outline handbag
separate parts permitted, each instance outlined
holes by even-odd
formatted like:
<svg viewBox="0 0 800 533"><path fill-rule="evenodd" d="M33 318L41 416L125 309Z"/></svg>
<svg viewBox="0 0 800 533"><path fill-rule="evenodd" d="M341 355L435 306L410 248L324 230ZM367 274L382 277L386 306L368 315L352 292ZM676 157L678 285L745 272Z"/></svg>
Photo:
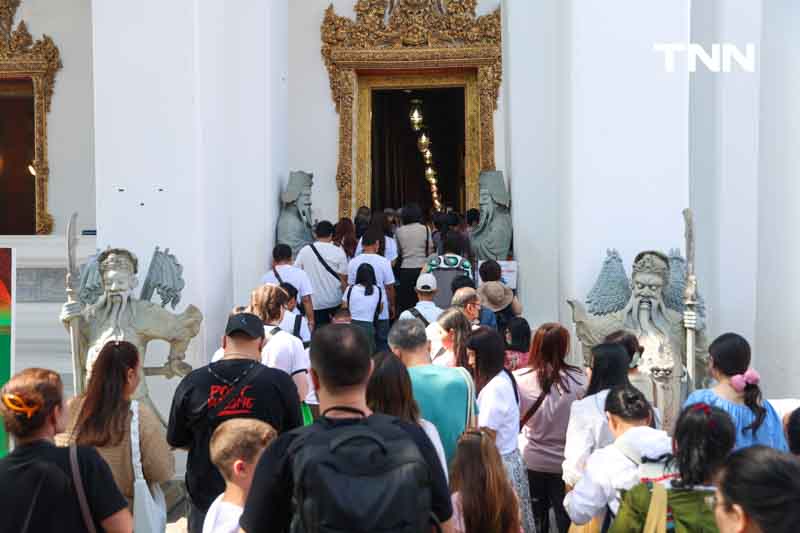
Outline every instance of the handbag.
<svg viewBox="0 0 800 533"><path fill-rule="evenodd" d="M644 533L666 533L667 497L667 492L665 488L662 484L655 482L653 488L644 529L641 531Z"/></svg>
<svg viewBox="0 0 800 533"><path fill-rule="evenodd" d="M166 503L164 494L158 483L148 483L144 477L141 459L141 447L139 425L138 401L133 400L130 407L132 412L130 437L132 464L135 478L134 483L134 498L133 505L134 533L147 533L164 531L166 527Z"/></svg>

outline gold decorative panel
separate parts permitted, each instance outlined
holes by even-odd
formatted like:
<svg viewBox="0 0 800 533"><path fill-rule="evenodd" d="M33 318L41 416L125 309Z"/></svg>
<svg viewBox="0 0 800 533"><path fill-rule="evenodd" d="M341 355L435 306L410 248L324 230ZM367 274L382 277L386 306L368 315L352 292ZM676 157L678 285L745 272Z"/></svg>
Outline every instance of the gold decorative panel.
<svg viewBox="0 0 800 533"><path fill-rule="evenodd" d="M327 9L321 29L323 59L328 70L332 94L339 117L339 151L336 180L339 193L339 215L348 218L357 205L369 205L371 181L369 136L371 115L371 90L375 88L418 88L465 86L467 161L467 207L478 207L478 171L494 169L494 127L493 118L502 77L501 21L499 8L490 14L477 17L475 11L477 0L356 0L356 20L336 15L332 5ZM357 145L354 141L354 123L357 123ZM353 164L353 153L357 151L357 165ZM358 111L353 107L358 98Z"/></svg>
<svg viewBox="0 0 800 533"><path fill-rule="evenodd" d="M29 79L33 81L34 97L35 145L33 167L35 171L35 188L36 234L50 234L53 228L53 220L47 209L49 169L47 151L47 113L49 112L54 88L55 75L62 66L59 50L50 37L45 36L35 41L27 29L26 23L22 20L14 29L14 18L21 0L0 0L0 79Z"/></svg>

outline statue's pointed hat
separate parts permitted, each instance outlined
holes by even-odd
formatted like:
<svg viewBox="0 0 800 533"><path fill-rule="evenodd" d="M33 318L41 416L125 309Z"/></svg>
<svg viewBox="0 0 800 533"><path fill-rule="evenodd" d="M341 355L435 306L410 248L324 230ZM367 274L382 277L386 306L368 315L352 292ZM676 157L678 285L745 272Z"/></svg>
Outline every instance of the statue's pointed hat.
<svg viewBox="0 0 800 533"><path fill-rule="evenodd" d="M282 203L290 203L296 201L303 189L312 187L313 181L313 173L310 173L302 171L291 171L286 191L282 193L281 197Z"/></svg>

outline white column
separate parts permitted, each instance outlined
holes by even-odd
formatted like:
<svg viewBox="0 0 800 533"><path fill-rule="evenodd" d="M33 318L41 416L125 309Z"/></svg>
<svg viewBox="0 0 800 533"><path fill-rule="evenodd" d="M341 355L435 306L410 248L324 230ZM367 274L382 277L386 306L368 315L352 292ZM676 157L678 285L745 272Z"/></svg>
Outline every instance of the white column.
<svg viewBox="0 0 800 533"><path fill-rule="evenodd" d="M503 27L503 97L505 101L505 120L506 172L511 192L515 258L520 265L519 294L532 328L543 322L558 319L561 296L559 286L560 255L559 206L560 183L563 175L562 158L562 87L561 38L562 0L548 0L533 2L529 0L506 0L502 3Z"/></svg>
<svg viewBox="0 0 800 533"><path fill-rule="evenodd" d="M800 227L800 154L797 149L800 144L800 103L797 98L800 90L800 4L789 0L770 0L764 3L760 70L761 87L760 169L758 234L759 238L758 259L757 340L756 365L764 377L763 389L769 397L797 397L796 377L800 374L800 359L796 354L800 339L800 308L797 304L797 297L800 293L800 239L797 232Z"/></svg>
<svg viewBox="0 0 800 533"><path fill-rule="evenodd" d="M202 331L189 348L189 363L201 366L218 346L227 314L234 303L243 303L265 267L267 253L273 242L280 174L286 151L285 138L273 133L286 127L284 113L272 111L286 108L285 65L286 44L275 30L286 26L286 2L241 1L232 3L179 0L167 3L147 0L131 4L93 1L96 158L98 244L131 248L140 257L140 279L144 278L154 246L169 247L183 265L186 284L179 310L190 303L198 306L205 316ZM154 379L150 387L163 412L177 383ZM158 365L164 358L164 346L151 345L147 365Z"/></svg>
<svg viewBox="0 0 800 533"><path fill-rule="evenodd" d="M565 290L569 296L583 297L593 285L608 247L620 250L628 271L636 253L648 249L667 251L671 248L684 247L682 211L689 203L688 136L689 96L689 78L684 57L677 57L675 72L666 72L663 55L654 51L654 42L687 42L689 37L689 0L641 3L616 0L597 2L574 0L572 4L570 41L571 49L569 132L566 217L571 223L562 239L570 249L571 268L566 273Z"/></svg>

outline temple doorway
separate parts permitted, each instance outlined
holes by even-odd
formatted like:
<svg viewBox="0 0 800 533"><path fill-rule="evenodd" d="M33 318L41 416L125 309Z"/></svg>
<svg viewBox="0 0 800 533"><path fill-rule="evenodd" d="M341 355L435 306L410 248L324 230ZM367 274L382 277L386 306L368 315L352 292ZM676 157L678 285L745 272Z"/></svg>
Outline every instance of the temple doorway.
<svg viewBox="0 0 800 533"><path fill-rule="evenodd" d="M371 205L373 209L398 208L412 202L419 204L425 210L451 208L463 212L466 204L466 182L465 87L451 87L412 89L378 89L372 91L371 144Z"/></svg>

